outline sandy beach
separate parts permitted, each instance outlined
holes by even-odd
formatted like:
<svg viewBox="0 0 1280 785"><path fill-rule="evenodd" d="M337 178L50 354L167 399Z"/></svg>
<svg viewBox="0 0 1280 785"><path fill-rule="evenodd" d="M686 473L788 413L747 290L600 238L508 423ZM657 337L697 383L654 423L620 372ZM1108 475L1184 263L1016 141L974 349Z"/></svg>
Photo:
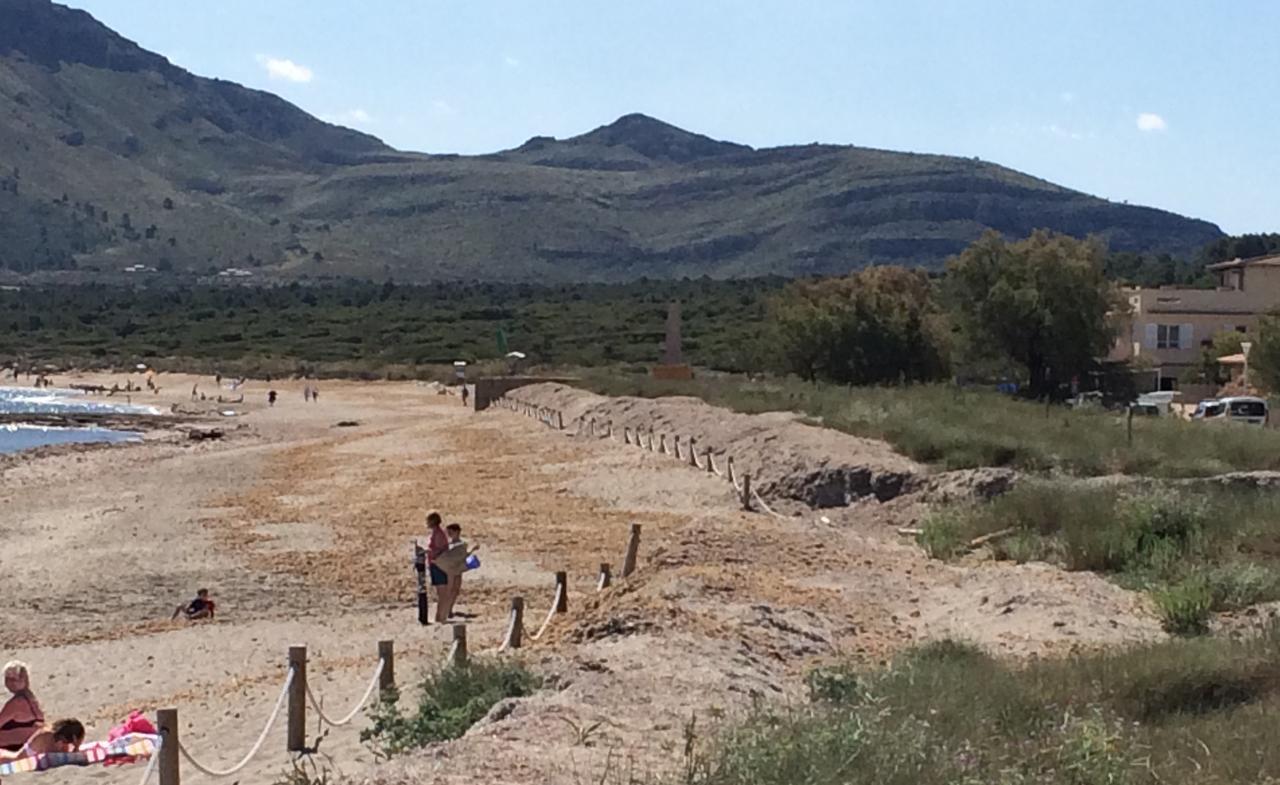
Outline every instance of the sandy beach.
<svg viewBox="0 0 1280 785"><path fill-rule="evenodd" d="M1158 625L1138 598L1094 577L1034 566L933 564L894 533L892 505L799 512L786 521L740 511L728 483L663 456L550 428L506 410L471 412L456 398L413 383L322 382L319 403L304 403L301 381L273 382L281 401L266 407L266 382L249 382L242 416L209 420L226 435L207 442L160 430L136 446L54 449L0 465L0 629L4 630L3 658L24 658L33 668L33 687L51 718L77 715L98 738L131 709L179 708L184 743L202 763L227 767L252 745L279 692L291 643L309 646L311 685L333 713L345 713L373 675L377 640L394 640L400 686L444 658L451 630L417 625L410 542L424 535L423 513L437 507L481 548L482 569L467 576L464 600L473 652L499 644L511 596L524 595L532 627L549 609L555 569L570 574L570 612L521 654L549 680L547 688L461 740L379 765L357 736L365 721L329 730L320 747L336 770L359 782L577 782L623 764L646 773L677 763L684 725L692 715L727 718L757 698L794 695L804 669L840 654L878 663L912 640L956 633L1022 656L1159 637ZM630 523L644 527L640 572L603 595L594 592L599 563L620 564ZM271 783L288 765L282 720L238 782ZM200 586L210 587L220 606L215 623L169 622L170 613ZM193 383L212 388L213 380L168 375L160 395L142 397L147 404L188 406ZM61 770L59 781L134 782L140 768ZM574 737L570 724L604 721L590 745ZM184 765L184 783L213 781ZM322 733L313 711L310 736Z"/></svg>

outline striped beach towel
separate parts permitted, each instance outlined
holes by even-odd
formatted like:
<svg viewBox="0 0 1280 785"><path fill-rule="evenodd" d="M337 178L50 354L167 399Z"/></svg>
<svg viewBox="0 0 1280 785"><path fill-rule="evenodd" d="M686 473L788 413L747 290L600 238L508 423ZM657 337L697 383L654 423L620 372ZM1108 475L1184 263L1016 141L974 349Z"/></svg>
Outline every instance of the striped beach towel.
<svg viewBox="0 0 1280 785"><path fill-rule="evenodd" d="M120 758L148 758L155 753L158 746L158 736L145 734L131 734L109 742L95 742L84 745L77 752L61 753L48 753L19 759L10 763L0 764L0 777L18 773L43 771L64 766L85 766L97 764Z"/></svg>

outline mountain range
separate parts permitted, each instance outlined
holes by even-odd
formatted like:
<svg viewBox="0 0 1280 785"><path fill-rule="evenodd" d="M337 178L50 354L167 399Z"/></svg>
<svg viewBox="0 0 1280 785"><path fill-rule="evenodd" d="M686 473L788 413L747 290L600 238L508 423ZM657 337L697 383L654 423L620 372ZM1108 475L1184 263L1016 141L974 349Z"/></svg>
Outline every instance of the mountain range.
<svg viewBox="0 0 1280 785"><path fill-rule="evenodd" d="M191 74L117 34L86 13L42 0L0 0L0 268L12 276L113 277L140 266L173 275L209 275L234 268L241 277L269 280L347 276L414 281L463 279L554 282L626 280L649 277L837 274L878 262L937 267L988 228L1019 237L1038 227L1104 238L1113 250L1186 254L1223 235L1213 224L1153 208L1113 203L982 160L820 144L760 149L712 139L637 113L573 138L535 137L515 149L479 156L435 155L396 151L373 136L326 123L269 93Z"/></svg>

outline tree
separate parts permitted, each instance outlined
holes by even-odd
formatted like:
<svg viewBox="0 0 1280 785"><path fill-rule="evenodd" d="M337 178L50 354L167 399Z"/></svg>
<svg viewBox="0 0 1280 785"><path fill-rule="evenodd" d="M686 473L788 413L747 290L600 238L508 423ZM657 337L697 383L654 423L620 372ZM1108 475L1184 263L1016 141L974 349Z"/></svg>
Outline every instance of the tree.
<svg viewBox="0 0 1280 785"><path fill-rule="evenodd" d="M1109 349L1115 337L1107 315L1126 306L1103 272L1104 249L1099 243L1038 230L1027 239L1010 243L994 232L988 232L947 264L946 296L970 357L1012 361L1025 371L1033 395L1050 395L1059 385L1088 371Z"/></svg>
<svg viewBox="0 0 1280 785"><path fill-rule="evenodd" d="M1242 353L1242 342L1248 338L1245 334L1234 330L1226 330L1214 334L1209 344L1203 347L1199 363L1188 368L1188 381L1220 385L1224 384L1229 380L1229 376L1218 360L1222 357Z"/></svg>
<svg viewBox="0 0 1280 785"><path fill-rule="evenodd" d="M1257 326L1256 335L1252 340L1252 345L1248 359L1251 384L1270 391L1280 390L1280 312L1274 311L1260 318Z"/></svg>
<svg viewBox="0 0 1280 785"><path fill-rule="evenodd" d="M923 381L940 378L946 374L946 355L942 348L941 316L933 297L932 285L924 273L891 266L868 268L845 278L793 282L770 303L775 365L810 381L820 378L844 384L866 384Z"/></svg>

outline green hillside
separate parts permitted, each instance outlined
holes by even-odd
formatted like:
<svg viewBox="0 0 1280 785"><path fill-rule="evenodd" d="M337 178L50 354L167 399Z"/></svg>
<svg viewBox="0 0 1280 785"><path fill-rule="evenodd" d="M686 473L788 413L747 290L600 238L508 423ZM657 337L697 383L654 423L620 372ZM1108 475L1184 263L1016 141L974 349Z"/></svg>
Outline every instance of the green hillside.
<svg viewBox="0 0 1280 785"><path fill-rule="evenodd" d="M825 145L757 150L693 134L639 114L567 140L537 137L514 150L474 157L398 153L371 136L324 123L273 95L191 75L107 29L87 14L40 0L0 0L0 275L60 272L61 277L110 278L139 263L169 274L210 275L231 267L249 270L251 280L356 276L399 280L621 281L642 277L838 274L870 263L893 262L936 267L990 227L1017 237L1037 227L1104 237L1114 250L1187 255L1222 235L1215 225L1159 210L1108 202L989 163L970 159Z"/></svg>

